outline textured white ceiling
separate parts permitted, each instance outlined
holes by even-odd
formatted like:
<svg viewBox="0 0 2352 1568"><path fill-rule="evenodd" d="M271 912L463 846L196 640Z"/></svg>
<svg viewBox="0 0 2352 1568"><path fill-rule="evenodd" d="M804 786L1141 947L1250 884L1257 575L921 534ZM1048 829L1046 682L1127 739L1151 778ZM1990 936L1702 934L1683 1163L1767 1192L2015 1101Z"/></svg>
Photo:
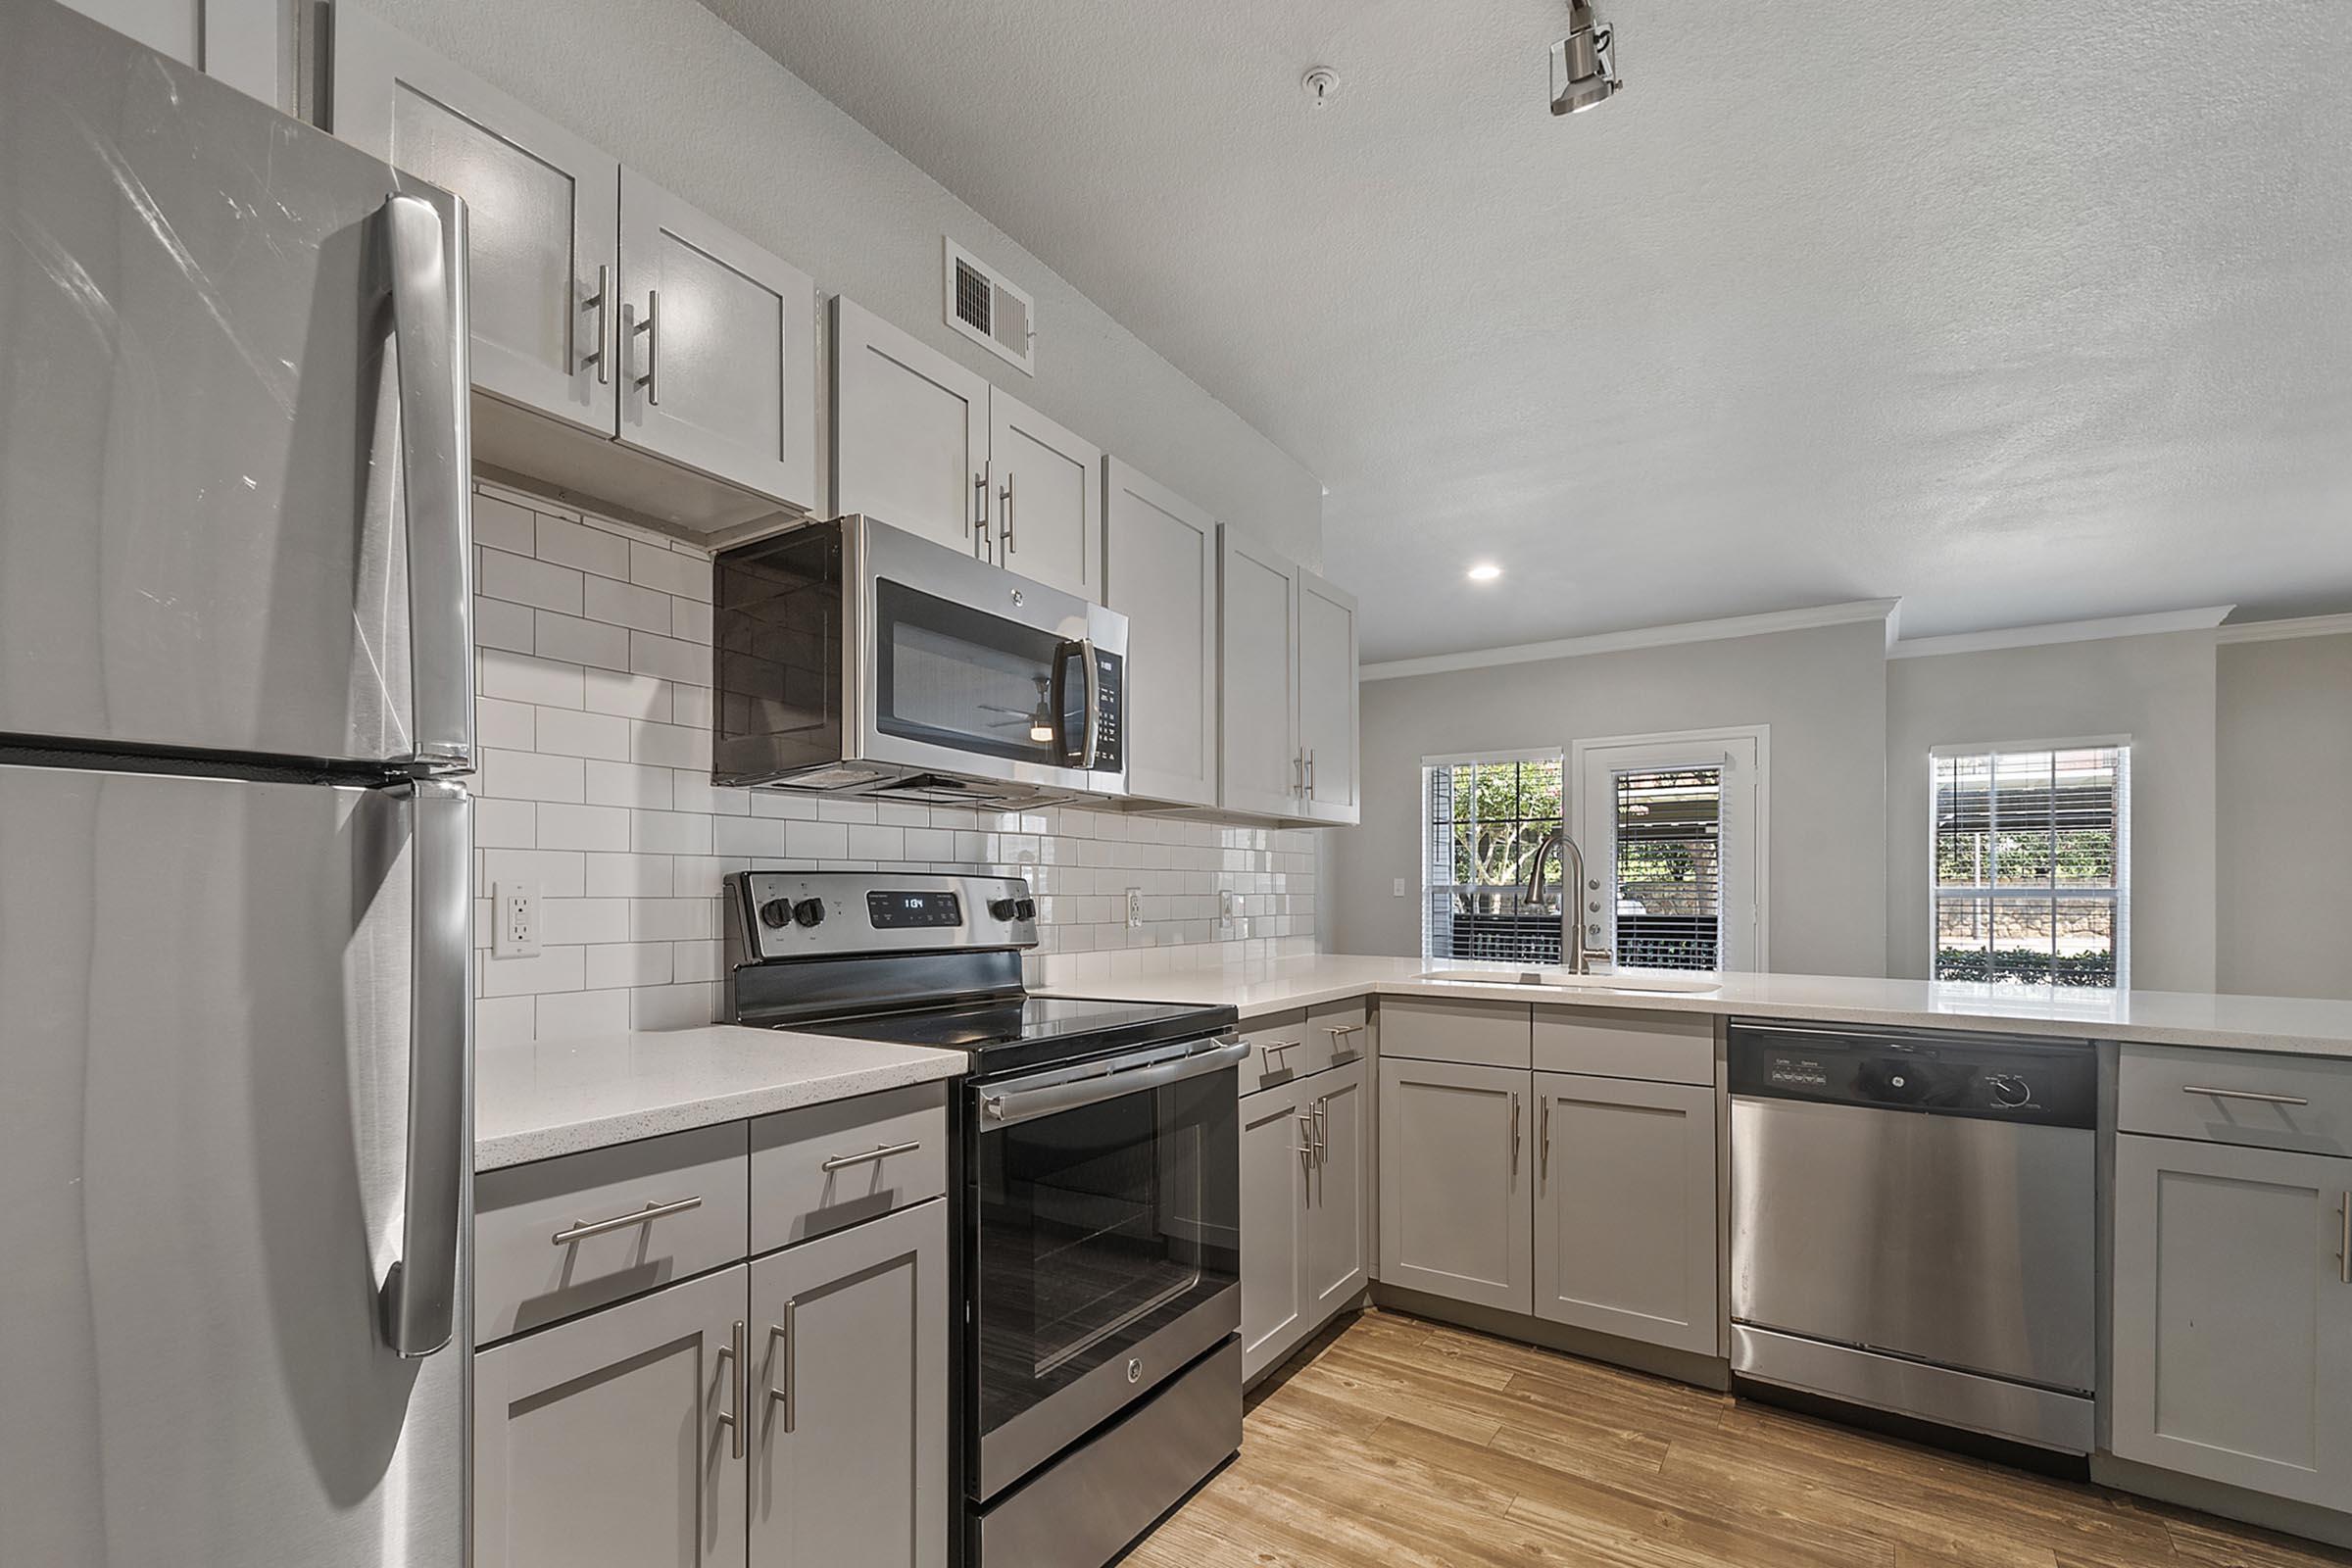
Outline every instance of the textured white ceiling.
<svg viewBox="0 0 2352 1568"><path fill-rule="evenodd" d="M1624 96L1571 120L1547 114L1545 45L1564 28L1557 0L705 0L714 11L975 207L1325 479L1327 569L1364 599L1364 657L1376 661L1874 596L1902 596L1907 635L2235 602L2262 616L2352 608L2352 0L1598 1L1620 33ZM1297 78L1318 62L1342 74L1341 96L1315 111ZM1475 558L1506 566L1492 587L1462 580Z"/></svg>

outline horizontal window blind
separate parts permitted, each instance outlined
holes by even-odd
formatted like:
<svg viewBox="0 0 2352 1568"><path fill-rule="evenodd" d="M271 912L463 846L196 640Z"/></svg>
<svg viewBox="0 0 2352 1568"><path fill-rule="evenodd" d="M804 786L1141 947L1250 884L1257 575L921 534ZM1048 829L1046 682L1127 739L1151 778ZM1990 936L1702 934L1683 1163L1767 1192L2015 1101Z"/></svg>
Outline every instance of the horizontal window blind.
<svg viewBox="0 0 2352 1568"><path fill-rule="evenodd" d="M2027 749L1940 750L1933 756L1933 973L1937 979L2008 984L2111 987L2129 984L2129 747L2118 743Z"/></svg>
<svg viewBox="0 0 2352 1568"><path fill-rule="evenodd" d="M1722 773L1720 767L1625 771L1615 775L1616 961L1627 967L1719 969L1722 951L1721 846Z"/></svg>
<svg viewBox="0 0 2352 1568"><path fill-rule="evenodd" d="M1424 957L1558 965L1562 953L1559 833L1562 825L1562 758L1556 753L1512 757L1433 760L1424 766L1425 836L1422 948ZM1548 890L1540 905L1528 899L1540 857Z"/></svg>

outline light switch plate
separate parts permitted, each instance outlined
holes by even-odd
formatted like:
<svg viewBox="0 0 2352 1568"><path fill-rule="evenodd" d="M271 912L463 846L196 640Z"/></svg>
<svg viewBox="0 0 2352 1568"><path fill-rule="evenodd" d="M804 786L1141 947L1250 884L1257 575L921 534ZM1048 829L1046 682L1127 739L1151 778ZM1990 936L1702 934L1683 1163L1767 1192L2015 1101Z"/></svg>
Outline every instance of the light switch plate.
<svg viewBox="0 0 2352 1568"><path fill-rule="evenodd" d="M497 883L493 890L493 958L519 958L537 956L541 951L539 903L535 883L517 881Z"/></svg>

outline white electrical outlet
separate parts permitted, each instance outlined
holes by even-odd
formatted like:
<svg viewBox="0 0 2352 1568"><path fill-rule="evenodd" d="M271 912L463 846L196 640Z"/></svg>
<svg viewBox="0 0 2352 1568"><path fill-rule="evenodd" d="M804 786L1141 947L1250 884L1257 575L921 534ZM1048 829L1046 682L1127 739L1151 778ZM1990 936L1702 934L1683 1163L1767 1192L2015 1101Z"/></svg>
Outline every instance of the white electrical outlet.
<svg viewBox="0 0 2352 1568"><path fill-rule="evenodd" d="M1231 890L1220 890L1219 897L1218 923L1221 928L1231 928L1235 923L1237 915L1237 895Z"/></svg>
<svg viewBox="0 0 2352 1568"><path fill-rule="evenodd" d="M1395 878L1393 884L1393 896L1398 898L1407 897L1407 883L1405 878Z"/></svg>
<svg viewBox="0 0 2352 1568"><path fill-rule="evenodd" d="M535 884L527 882L508 882L495 885L493 905L493 957L498 958L517 958L537 956L541 951L539 905Z"/></svg>
<svg viewBox="0 0 2352 1568"><path fill-rule="evenodd" d="M1138 929L1144 924L1143 904L1143 890L1138 887L1131 887L1126 890L1126 928L1131 929Z"/></svg>

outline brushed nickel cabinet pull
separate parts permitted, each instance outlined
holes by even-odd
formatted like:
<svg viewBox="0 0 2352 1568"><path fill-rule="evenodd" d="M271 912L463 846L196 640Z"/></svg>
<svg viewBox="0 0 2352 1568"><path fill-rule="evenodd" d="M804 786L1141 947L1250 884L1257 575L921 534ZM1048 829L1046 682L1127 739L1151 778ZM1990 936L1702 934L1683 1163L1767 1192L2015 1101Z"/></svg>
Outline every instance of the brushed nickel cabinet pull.
<svg viewBox="0 0 2352 1568"><path fill-rule="evenodd" d="M972 480L974 493L973 514L965 519L965 533L970 537L976 524L985 538L987 523L988 488L988 477L985 465L983 469L974 471Z"/></svg>
<svg viewBox="0 0 2352 1568"><path fill-rule="evenodd" d="M2347 1285L2352 1285L2352 1191L2346 1191L2339 1211L2340 1234L2338 1255L2340 1281Z"/></svg>
<svg viewBox="0 0 2352 1568"><path fill-rule="evenodd" d="M560 1247L617 1231L650 1224L658 1219L694 1210L701 1206L703 1200L698 1196L667 1202L649 1203L643 1210L592 1222L574 1222L570 1228L557 1232L551 1238L552 1244Z"/></svg>
<svg viewBox="0 0 2352 1568"><path fill-rule="evenodd" d="M2308 1099L2274 1094L2192 1085L2183 1087L2183 1094L2288 1106L2308 1106Z"/></svg>
<svg viewBox="0 0 2352 1568"><path fill-rule="evenodd" d="M1546 1094L1542 1100L1540 1108L1539 1149L1539 1184L1547 1182L1549 1138L1549 1124L1551 1105L1550 1096Z"/></svg>
<svg viewBox="0 0 2352 1568"><path fill-rule="evenodd" d="M788 1435L797 1428L797 1340L795 1332L797 1309L797 1298L787 1301L782 1323L771 1325L769 1332L769 1352L771 1371L767 1398L770 1404L782 1405L781 1428Z"/></svg>
<svg viewBox="0 0 2352 1568"><path fill-rule="evenodd" d="M647 306L642 319L636 323L634 330L645 333L647 338L646 359L646 374L637 378L636 384L646 389L648 405L658 407L661 403L661 379L659 293L657 289L648 291Z"/></svg>
<svg viewBox="0 0 2352 1568"><path fill-rule="evenodd" d="M1009 467L1001 491L1002 513L1001 535L1006 556L1017 552L1014 514L1015 509L1015 472Z"/></svg>
<svg viewBox="0 0 2352 1568"><path fill-rule="evenodd" d="M1317 1100L1314 1109L1315 1165L1319 1171L1327 1162L1328 1156L1328 1097Z"/></svg>
<svg viewBox="0 0 2352 1568"><path fill-rule="evenodd" d="M1296 1112L1302 1143L1299 1151L1305 1170L1311 1171L1314 1167L1316 1146L1311 1113L1306 1111Z"/></svg>
<svg viewBox="0 0 2352 1568"><path fill-rule="evenodd" d="M1510 1133L1511 1153L1510 1158L1510 1172L1515 1177L1519 1172L1522 1141L1521 1130L1521 1095L1515 1091L1511 1093Z"/></svg>
<svg viewBox="0 0 2352 1568"><path fill-rule="evenodd" d="M877 1162L896 1155L917 1152L921 1147L920 1139L892 1145L882 1146L864 1152L832 1156L821 1162L820 1169L827 1173L861 1164Z"/></svg>
<svg viewBox="0 0 2352 1568"><path fill-rule="evenodd" d="M738 1319L732 1326L729 1343L718 1350L716 1359L726 1367L724 1386L730 1408L718 1412L714 1419L718 1425L729 1430L731 1456L742 1458L745 1452L744 1423L741 1418L745 1397L745 1353L746 1322Z"/></svg>
<svg viewBox="0 0 2352 1568"><path fill-rule="evenodd" d="M611 320L611 268L609 264L600 264L597 270L597 285L595 294L581 305L583 311L593 307L596 314L594 348L580 357L578 368L584 369L591 365L595 366L599 384L608 384L611 379L611 358L606 349Z"/></svg>

